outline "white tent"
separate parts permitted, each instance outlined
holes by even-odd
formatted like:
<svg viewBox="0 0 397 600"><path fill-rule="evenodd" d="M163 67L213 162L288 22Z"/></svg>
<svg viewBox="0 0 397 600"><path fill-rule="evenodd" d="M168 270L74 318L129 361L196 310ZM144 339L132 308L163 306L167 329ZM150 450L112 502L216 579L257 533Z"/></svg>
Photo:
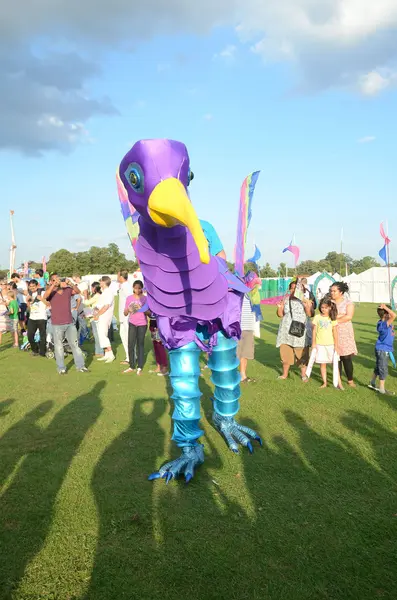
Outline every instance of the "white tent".
<svg viewBox="0 0 397 600"><path fill-rule="evenodd" d="M390 301L390 297L389 276L387 267L374 267L358 275L352 274L349 278L350 296L353 301L376 303L386 303ZM397 275L397 268L390 268L390 284Z"/></svg>

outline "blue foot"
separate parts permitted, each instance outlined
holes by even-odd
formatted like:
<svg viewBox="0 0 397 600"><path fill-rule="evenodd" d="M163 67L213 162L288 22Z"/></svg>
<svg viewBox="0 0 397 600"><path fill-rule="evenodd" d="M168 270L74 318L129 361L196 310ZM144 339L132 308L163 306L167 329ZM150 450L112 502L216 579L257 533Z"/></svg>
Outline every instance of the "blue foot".
<svg viewBox="0 0 397 600"><path fill-rule="evenodd" d="M257 440L262 447L262 441L259 435L252 429L238 424L233 417L224 417L215 412L213 414L213 422L216 428L225 439L228 446L233 452L238 453L238 444L247 447L250 453L252 454L254 450L251 440Z"/></svg>
<svg viewBox="0 0 397 600"><path fill-rule="evenodd" d="M187 484L193 479L195 468L204 463L204 453L202 444L192 447L190 446L182 448L182 455L177 459L166 464L157 472L151 474L148 478L151 481L162 478L165 479L167 484L174 478L176 478L180 475L184 475L186 483Z"/></svg>

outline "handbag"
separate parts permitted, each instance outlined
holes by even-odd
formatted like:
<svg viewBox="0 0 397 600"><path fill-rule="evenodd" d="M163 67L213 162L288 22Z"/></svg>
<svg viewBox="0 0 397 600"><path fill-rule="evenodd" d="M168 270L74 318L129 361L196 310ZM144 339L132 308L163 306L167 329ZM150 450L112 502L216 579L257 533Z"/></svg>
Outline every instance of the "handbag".
<svg viewBox="0 0 397 600"><path fill-rule="evenodd" d="M301 338L305 333L306 328L306 324L299 321L294 320L293 317L291 298L289 299L289 303L291 318L291 323L289 331L289 334L294 337Z"/></svg>

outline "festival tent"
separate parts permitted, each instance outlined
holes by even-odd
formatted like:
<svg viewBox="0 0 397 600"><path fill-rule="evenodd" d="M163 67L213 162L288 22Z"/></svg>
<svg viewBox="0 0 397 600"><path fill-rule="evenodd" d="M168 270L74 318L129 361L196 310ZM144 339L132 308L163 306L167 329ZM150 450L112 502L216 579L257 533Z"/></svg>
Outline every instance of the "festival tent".
<svg viewBox="0 0 397 600"><path fill-rule="evenodd" d="M353 301L373 303L386 303L390 302L390 296L389 275L387 267L374 267L358 275L354 274L350 275L347 282L350 288L350 296ZM391 266L390 271L390 282L392 283L397 274L397 268ZM393 297L397 300L397 290Z"/></svg>
<svg viewBox="0 0 397 600"><path fill-rule="evenodd" d="M320 271L319 271L312 275L307 278L309 287L310 286L313 286L318 277L322 274Z"/></svg>

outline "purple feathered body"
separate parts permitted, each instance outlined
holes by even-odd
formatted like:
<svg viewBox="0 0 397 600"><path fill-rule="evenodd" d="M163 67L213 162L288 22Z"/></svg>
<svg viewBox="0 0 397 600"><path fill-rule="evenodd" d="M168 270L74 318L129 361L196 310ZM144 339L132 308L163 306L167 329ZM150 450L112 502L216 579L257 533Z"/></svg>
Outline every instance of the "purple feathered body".
<svg viewBox="0 0 397 600"><path fill-rule="evenodd" d="M240 322L242 297L247 288L227 270L225 261L211 256L209 264L203 264L193 236L186 227L179 225L168 228L157 225L151 218L148 203L151 194L159 183L169 178L176 178L187 188L190 174L188 153L183 143L167 140L143 140L134 145L121 162L119 175L127 191L129 200L139 213L140 233L136 247L136 253L145 281L149 309L156 315L160 334L168 349L178 348L192 341L202 344L197 337L197 329L206 326L211 338L220 328L230 337L237 339L241 336ZM136 172L143 183L140 188L136 185ZM130 178L135 185L136 189L132 188ZM131 169L134 174L131 178Z"/></svg>

